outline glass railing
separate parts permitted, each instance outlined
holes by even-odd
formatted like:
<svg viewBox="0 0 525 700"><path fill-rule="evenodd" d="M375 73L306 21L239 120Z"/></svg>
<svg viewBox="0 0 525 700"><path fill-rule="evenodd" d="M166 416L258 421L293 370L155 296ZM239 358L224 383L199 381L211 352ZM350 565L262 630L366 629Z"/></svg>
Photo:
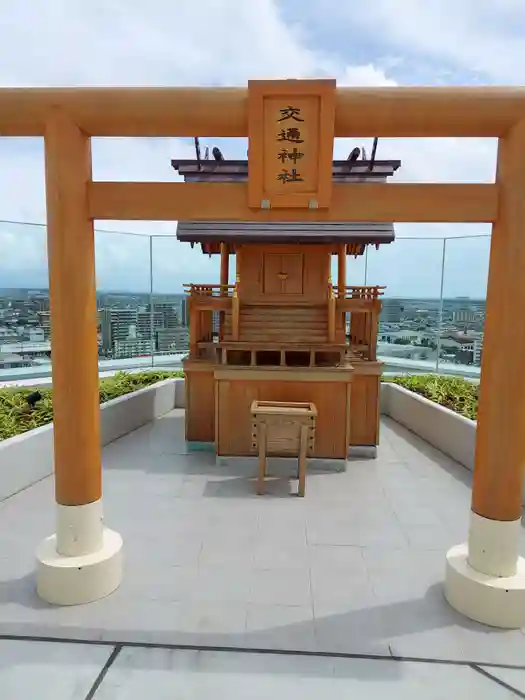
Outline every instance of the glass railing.
<svg viewBox="0 0 525 700"><path fill-rule="evenodd" d="M186 306L181 284L188 279L176 238L97 230L95 238L97 289L99 370L101 374L122 370L137 370L152 368L179 369L189 346ZM0 222L0 249L4 254L0 260L0 381L21 382L51 378L51 344L45 225Z"/></svg>
<svg viewBox="0 0 525 700"><path fill-rule="evenodd" d="M378 356L384 363L384 373L422 374L431 373L450 374L479 380L485 315L485 303L490 243L490 235L470 235L456 237L417 239L413 238L397 239L394 245L388 247L391 259L385 274L385 258L380 250L377 259L387 288L383 304L377 350ZM399 280L398 269L409 271L408 280ZM409 255L410 265L400 263L404 254ZM371 283L370 272L374 269L369 261L367 279ZM401 357L394 344L402 345Z"/></svg>
<svg viewBox="0 0 525 700"><path fill-rule="evenodd" d="M47 262L47 247L45 226L5 221L0 224L0 380L22 377L49 376L51 372L51 352Z"/></svg>
<svg viewBox="0 0 525 700"><path fill-rule="evenodd" d="M149 236L115 233L104 230L96 230L97 303L99 315L99 366L101 371L106 369L151 367L154 348L150 332L151 277L150 273L151 261L151 245Z"/></svg>
<svg viewBox="0 0 525 700"><path fill-rule="evenodd" d="M395 243L376 249L371 246L363 256L348 259L346 284L358 285L386 285L378 337L377 353L386 373L414 374L436 372L478 378L480 371L490 239L489 235L444 237L397 238ZM184 282L207 283L219 280L219 261L217 255L210 259L198 250L179 243L174 236L145 235L96 230L97 299L99 315L99 366L101 373L122 369L179 368L189 349L187 308L182 286ZM0 363L0 381L20 381L51 376L51 350L45 226L20 223L0 222ZM337 264L334 259L332 270L333 282L337 282Z"/></svg>
<svg viewBox="0 0 525 700"><path fill-rule="evenodd" d="M486 290L488 276L490 245L490 236L472 236L468 237L445 239L444 246L443 302L440 327L441 335L438 369L440 373L456 373L466 376L479 377L483 344Z"/></svg>
<svg viewBox="0 0 525 700"><path fill-rule="evenodd" d="M366 260L366 284L385 284L378 334L377 357L384 363L384 372L389 373L406 372L411 374L431 371L435 371L439 333L439 319L441 279L441 259L442 241L432 238L422 239L398 239L394 243L379 249L370 248Z"/></svg>
<svg viewBox="0 0 525 700"><path fill-rule="evenodd" d="M192 250L189 246L179 243L174 236L155 236L150 238L151 244L151 266L152 316L150 327L154 349L152 360L154 366L165 368L180 367L182 359L189 351L189 320L185 294L182 285L188 281L188 269L192 267L191 257L198 265L200 250ZM212 279L219 276L218 262Z"/></svg>

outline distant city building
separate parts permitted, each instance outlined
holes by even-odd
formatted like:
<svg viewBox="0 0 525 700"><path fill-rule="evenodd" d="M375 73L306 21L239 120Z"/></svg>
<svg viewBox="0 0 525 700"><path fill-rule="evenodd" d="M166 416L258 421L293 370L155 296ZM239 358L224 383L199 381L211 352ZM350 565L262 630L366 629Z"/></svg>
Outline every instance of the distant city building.
<svg viewBox="0 0 525 700"><path fill-rule="evenodd" d="M474 364L477 365L481 365L481 359L483 347L483 340L484 334L482 333L480 337L474 340L473 352Z"/></svg>
<svg viewBox="0 0 525 700"><path fill-rule="evenodd" d="M378 336L382 355L405 361L432 361L436 360L438 335L441 328L440 358L456 364L480 366L483 347L483 326L485 314L485 299L457 298L449 299L412 299L384 298ZM188 353L188 326L189 322L187 297L182 294L169 294L127 293L97 293L99 324L98 338L101 357L121 360L158 353L165 356ZM6 290L0 300L0 369L14 369L50 364L51 315L49 309L49 294L47 290L17 290ZM215 335L219 330L219 315L214 313L212 329Z"/></svg>
<svg viewBox="0 0 525 700"><path fill-rule="evenodd" d="M40 312L44 312L49 311L50 307L50 303L49 296L41 293L36 295L33 299L35 309Z"/></svg>
<svg viewBox="0 0 525 700"><path fill-rule="evenodd" d="M13 342L18 341L19 337L18 333L12 328L6 325L4 326L0 326L0 341L5 342L3 343L9 342Z"/></svg>
<svg viewBox="0 0 525 700"><path fill-rule="evenodd" d="M51 347L49 341L41 342L21 341L23 342L3 342L0 346L0 370L5 369L12 369L24 367L30 367L38 365L48 365L50 361L51 351Z"/></svg>
<svg viewBox="0 0 525 700"><path fill-rule="evenodd" d="M214 312L212 315L212 334L218 336L220 332L220 312Z"/></svg>
<svg viewBox="0 0 525 700"><path fill-rule="evenodd" d="M480 365L483 346L483 333L469 332L452 332L442 337L440 344L445 353L452 354L456 362L463 364L471 364Z"/></svg>
<svg viewBox="0 0 525 700"><path fill-rule="evenodd" d="M456 323L466 323L473 322L477 319L477 315L475 311L471 310L459 310L453 312L452 316L452 320Z"/></svg>
<svg viewBox="0 0 525 700"><path fill-rule="evenodd" d="M164 315L162 312L154 310L152 313L148 308L146 311L138 311L136 321L136 329L139 337L153 337L156 330L164 327Z"/></svg>
<svg viewBox="0 0 525 700"><path fill-rule="evenodd" d="M151 312L151 305L147 304L145 308L145 312L150 320L148 322L148 329L151 325L151 317L153 316L153 322L154 328L177 328L182 325L180 320L181 314L180 303L167 302L153 302L153 315Z"/></svg>
<svg viewBox="0 0 525 700"><path fill-rule="evenodd" d="M0 352L0 370L12 369L24 367L29 367L33 365L32 361L17 354L9 354Z"/></svg>
<svg viewBox="0 0 525 700"><path fill-rule="evenodd" d="M435 333L424 331L408 330L396 328L382 329L381 330L378 335L378 340L382 342L397 344L413 344L428 347L437 342L437 337Z"/></svg>
<svg viewBox="0 0 525 700"><path fill-rule="evenodd" d="M44 335L45 340L49 340L51 334L50 319L50 311L39 311L37 315L39 320L40 325L43 329Z"/></svg>
<svg viewBox="0 0 525 700"><path fill-rule="evenodd" d="M382 300L382 309L380 315L380 323L400 323L404 309L404 302L398 299L390 299L386 298Z"/></svg>
<svg viewBox="0 0 525 700"><path fill-rule="evenodd" d="M180 301L173 300L142 304L138 303L136 307L118 308L102 308L99 312L101 329L102 351L105 356L120 358L154 352L165 352L176 347L177 351L186 352L188 344L180 324Z"/></svg>
<svg viewBox="0 0 525 700"><path fill-rule="evenodd" d="M165 353L180 353L187 352L189 348L189 336L188 329L183 327L177 328L167 328L156 330L156 348L158 352Z"/></svg>
<svg viewBox="0 0 525 700"><path fill-rule="evenodd" d="M137 312L136 308L104 308L99 311L99 315L101 327L102 345L102 349L105 354L110 354L114 352L117 344L137 337Z"/></svg>
<svg viewBox="0 0 525 700"><path fill-rule="evenodd" d="M188 301L186 295L180 298L178 303L179 317L180 325L185 327L189 326Z"/></svg>
<svg viewBox="0 0 525 700"><path fill-rule="evenodd" d="M49 335L46 337L45 331L43 327L39 326L38 327L30 328L28 332L28 338L31 343L40 343L44 342L49 339Z"/></svg>
<svg viewBox="0 0 525 700"><path fill-rule="evenodd" d="M117 359L133 357L146 355L150 355L155 351L154 344L148 339L131 338L126 340L116 340L114 345L112 354L113 358Z"/></svg>

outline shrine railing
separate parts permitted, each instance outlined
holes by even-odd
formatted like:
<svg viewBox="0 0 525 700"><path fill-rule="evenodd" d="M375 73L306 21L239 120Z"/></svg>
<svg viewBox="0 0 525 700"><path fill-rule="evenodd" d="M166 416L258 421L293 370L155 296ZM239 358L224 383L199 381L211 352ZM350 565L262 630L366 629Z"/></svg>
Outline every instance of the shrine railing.
<svg viewBox="0 0 525 700"><path fill-rule="evenodd" d="M234 287L232 298L232 305L231 309L232 319L232 336L233 340L237 341L239 340L240 326L240 304L238 292L238 282Z"/></svg>
<svg viewBox="0 0 525 700"><path fill-rule="evenodd" d="M387 287L383 286L357 286L347 285L345 286L333 285L334 295L339 298L351 299L372 300L377 299L384 294L383 290ZM343 292L341 295L339 291Z"/></svg>
<svg viewBox="0 0 525 700"><path fill-rule="evenodd" d="M185 293L191 296L224 297L233 297L236 285L222 285L218 284L214 285L206 284L184 284L183 286Z"/></svg>
<svg viewBox="0 0 525 700"><path fill-rule="evenodd" d="M330 280L329 284L328 295L328 342L332 343L335 341L336 327L336 304L335 291L336 287L335 287Z"/></svg>

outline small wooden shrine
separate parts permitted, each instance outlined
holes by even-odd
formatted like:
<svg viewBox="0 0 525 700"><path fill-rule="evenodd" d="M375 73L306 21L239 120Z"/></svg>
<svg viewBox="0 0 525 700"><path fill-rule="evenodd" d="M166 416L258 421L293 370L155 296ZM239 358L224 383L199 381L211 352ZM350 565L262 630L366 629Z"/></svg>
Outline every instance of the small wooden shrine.
<svg viewBox="0 0 525 700"><path fill-rule="evenodd" d="M347 285L347 256L361 256L367 247L393 243L395 230L392 223L294 222L178 222L177 240L200 245L204 254L220 255L220 279L217 284L187 284L190 325L190 354L184 365L186 380L186 439L190 442L215 442L217 456L253 455L251 406L254 401L314 403L317 411L315 444L312 457L345 460L349 446L377 446L379 438L379 395L382 366L376 357L376 342L383 287ZM217 152L218 160L176 160L171 164L189 182L236 182L248 180L248 161L226 161ZM332 162L332 182L386 181L400 167L400 161L354 160ZM337 256L337 284L332 281L331 270L332 256ZM230 258L235 257L235 282L230 284Z"/></svg>

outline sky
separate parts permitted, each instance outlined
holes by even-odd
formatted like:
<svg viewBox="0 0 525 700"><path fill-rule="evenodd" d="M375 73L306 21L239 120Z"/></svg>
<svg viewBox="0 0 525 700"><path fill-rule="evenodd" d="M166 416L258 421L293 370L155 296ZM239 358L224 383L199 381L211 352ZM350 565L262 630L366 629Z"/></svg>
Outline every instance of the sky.
<svg viewBox="0 0 525 700"><path fill-rule="evenodd" d="M372 0L360 3L337 0L66 0L19 0L3 4L0 14L0 87L84 86L245 86L248 79L334 77L340 86L489 85L519 85L525 61L525 3L521 0ZM396 243L368 252L366 276L364 259L350 261L347 284L387 284L387 296L436 297L440 294L443 253L442 237L446 237L443 295L481 297L485 295L491 227L477 224L396 224ZM96 221L96 259L98 288L149 291L151 269L154 293L178 293L185 282L219 282L218 258L210 258L175 240L176 222ZM0 286L47 287L43 142L39 139L0 137ZM496 141L492 139L380 139L377 156L402 160L395 182L492 182L495 170ZM191 139L119 139L93 139L93 163L95 180L172 181L177 179L169 160L195 156ZM219 145L226 157L242 157L246 147L244 140L217 139L202 144ZM369 140L336 139L334 156L344 158L356 144L370 152Z"/></svg>

